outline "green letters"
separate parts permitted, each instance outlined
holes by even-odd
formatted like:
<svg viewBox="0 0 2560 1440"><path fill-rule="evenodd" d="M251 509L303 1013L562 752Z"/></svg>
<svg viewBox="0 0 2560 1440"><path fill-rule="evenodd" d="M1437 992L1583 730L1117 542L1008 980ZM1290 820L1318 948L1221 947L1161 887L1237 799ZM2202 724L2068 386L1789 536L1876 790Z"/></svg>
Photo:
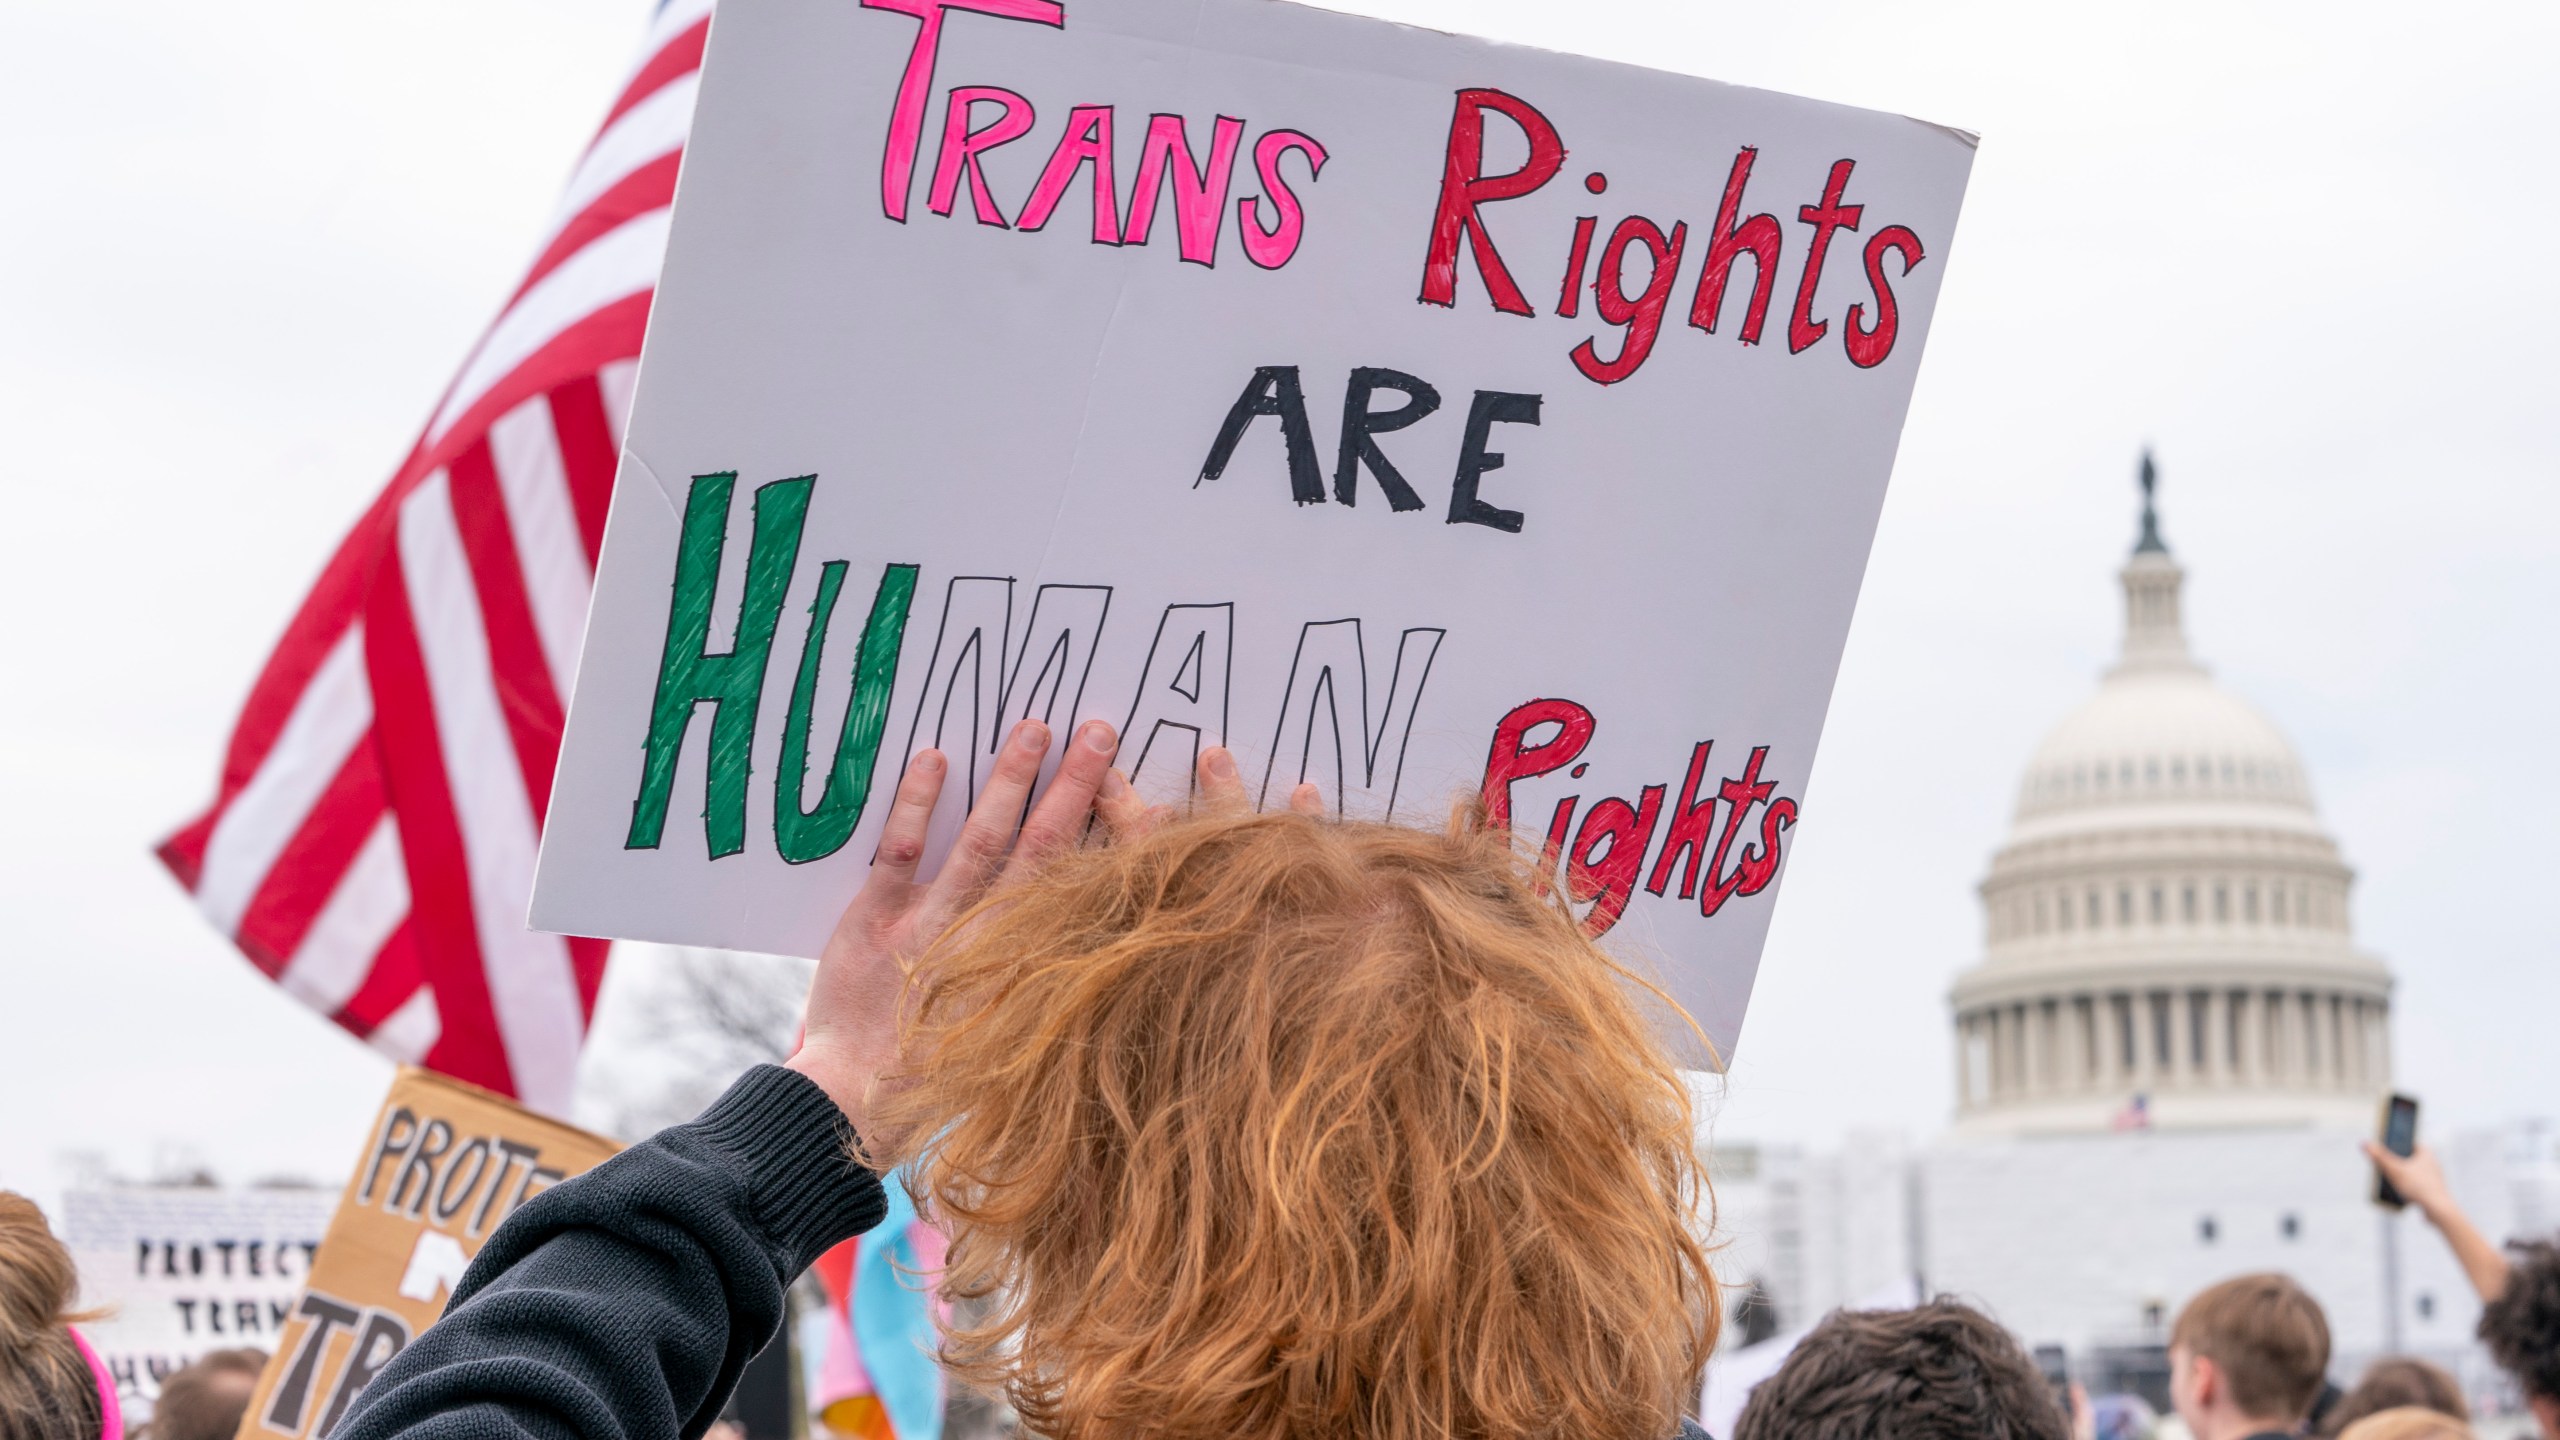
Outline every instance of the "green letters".
<svg viewBox="0 0 2560 1440"><path fill-rule="evenodd" d="M754 491L752 535L734 641L725 653L710 652L711 621L736 473L723 472L694 476L679 537L669 621L645 743L641 777L625 848L654 850L661 840L680 750L698 705L712 704L703 817L709 856L714 859L744 851L751 746L773 641L799 549L815 476L799 476L766 484ZM914 565L887 566L856 654L853 687L833 769L816 811L804 812L799 803L820 647L847 565L837 560L825 565L804 648L776 779L776 841L785 859L798 864L833 852L848 840L865 807L916 576Z"/></svg>
<svg viewBox="0 0 2560 1440"><path fill-rule="evenodd" d="M847 568L844 561L824 564L784 730L776 783L774 822L776 846L786 863L806 863L833 853L847 842L865 810L918 571L915 565L886 566L856 650L851 687L833 764L816 810L804 812L801 807L814 695L826 630Z"/></svg>

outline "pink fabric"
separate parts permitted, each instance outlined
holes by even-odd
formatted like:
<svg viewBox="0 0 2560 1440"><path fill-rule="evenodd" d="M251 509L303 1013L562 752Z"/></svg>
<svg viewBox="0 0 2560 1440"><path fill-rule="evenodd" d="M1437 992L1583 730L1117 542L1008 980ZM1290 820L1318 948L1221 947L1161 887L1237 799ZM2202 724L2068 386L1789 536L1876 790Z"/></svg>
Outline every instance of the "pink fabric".
<svg viewBox="0 0 2560 1440"><path fill-rule="evenodd" d="M103 1421L101 1440L123 1440L124 1428L117 1388L103 1360L75 1327L68 1331L88 1366L99 1396Z"/></svg>

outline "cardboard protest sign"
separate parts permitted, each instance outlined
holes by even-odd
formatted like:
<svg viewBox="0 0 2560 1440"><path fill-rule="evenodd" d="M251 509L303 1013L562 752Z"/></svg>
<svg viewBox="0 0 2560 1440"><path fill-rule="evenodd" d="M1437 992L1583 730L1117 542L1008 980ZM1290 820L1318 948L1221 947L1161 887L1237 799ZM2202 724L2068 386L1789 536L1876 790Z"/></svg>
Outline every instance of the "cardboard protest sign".
<svg viewBox="0 0 2560 1440"><path fill-rule="evenodd" d="M397 1076L310 1267L305 1289L272 1345L272 1356L240 1426L238 1440L325 1436L381 1368L440 1315L452 1287L487 1237L520 1205L549 1186L593 1167L621 1148L610 1140L534 1115L496 1094L423 1070L404 1067Z"/></svg>
<svg viewBox="0 0 2560 1440"><path fill-rule="evenodd" d="M81 1327L107 1364L130 1422L148 1419L164 1379L210 1351L242 1347L275 1348L334 1209L335 1195L324 1191L154 1188L71 1191L64 1196L60 1229L80 1273L82 1308L109 1307L110 1317Z"/></svg>
<svg viewBox="0 0 2560 1440"><path fill-rule="evenodd" d="M1905 118L1257 0L762 0L721 10L713 28L541 854L532 923L543 929L813 955L860 878L903 757L935 745L955 761L935 839L945 844L1011 722L1111 720L1142 792L1178 797L1201 744L1232 746L1268 804L1309 778L1352 814L1436 824L1455 795L1482 788L1496 817L1547 843L1589 913L1729 1048L1738 1030L1953 235L1972 137Z"/></svg>

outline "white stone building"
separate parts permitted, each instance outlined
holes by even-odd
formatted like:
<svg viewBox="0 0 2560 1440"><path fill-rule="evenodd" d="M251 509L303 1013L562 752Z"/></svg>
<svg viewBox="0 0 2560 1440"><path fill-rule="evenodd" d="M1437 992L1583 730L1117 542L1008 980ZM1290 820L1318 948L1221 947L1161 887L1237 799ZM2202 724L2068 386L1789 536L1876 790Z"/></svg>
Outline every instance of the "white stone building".
<svg viewBox="0 0 2560 1440"><path fill-rule="evenodd" d="M2189 651L2180 603L2183 572L2160 537L2146 457L2143 529L2121 576L2127 610L2122 653L2091 699L2053 729L2025 768L2010 833L1980 887L1986 917L1984 958L1953 986L1958 1109L1949 1132L1916 1151L1883 1137L1857 1137L1837 1156L1762 1147L1717 1163L1727 1276L1759 1279L1785 1329L1886 1286L1895 1269L1983 1304L2031 1346L2059 1348L2093 1389L2165 1393L2167 1325L2204 1285L2247 1270L2285 1270L2321 1299L2333 1326L2342 1385L2375 1353L2422 1353L2454 1367L2485 1400L2502 1388L2471 1336L2478 1308L2446 1249L2416 1216L2389 1217L2370 1202L2371 1169L2357 1151L2391 1087L2390 972L2353 943L2349 902L2353 874L2319 819L2300 755L2266 716L2219 685ZM2453 1136L2430 1120L2457 1192L2490 1235L2547 1233L2560 1222L2560 1145L2544 1126Z"/></svg>

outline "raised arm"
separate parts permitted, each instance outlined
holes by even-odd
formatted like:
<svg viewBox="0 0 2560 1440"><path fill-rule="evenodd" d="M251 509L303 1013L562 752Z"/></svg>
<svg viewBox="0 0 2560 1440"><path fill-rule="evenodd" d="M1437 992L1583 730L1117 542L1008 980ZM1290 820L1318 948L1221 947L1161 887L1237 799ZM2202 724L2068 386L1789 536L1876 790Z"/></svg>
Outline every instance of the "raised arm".
<svg viewBox="0 0 2560 1440"><path fill-rule="evenodd" d="M2496 1245L2483 1235L2454 1201L2437 1158L2428 1146L2418 1146L2410 1157L2400 1157L2367 1140L2362 1148L2404 1199L2416 1207L2443 1234L2484 1305L2505 1291L2509 1276L2509 1264Z"/></svg>

